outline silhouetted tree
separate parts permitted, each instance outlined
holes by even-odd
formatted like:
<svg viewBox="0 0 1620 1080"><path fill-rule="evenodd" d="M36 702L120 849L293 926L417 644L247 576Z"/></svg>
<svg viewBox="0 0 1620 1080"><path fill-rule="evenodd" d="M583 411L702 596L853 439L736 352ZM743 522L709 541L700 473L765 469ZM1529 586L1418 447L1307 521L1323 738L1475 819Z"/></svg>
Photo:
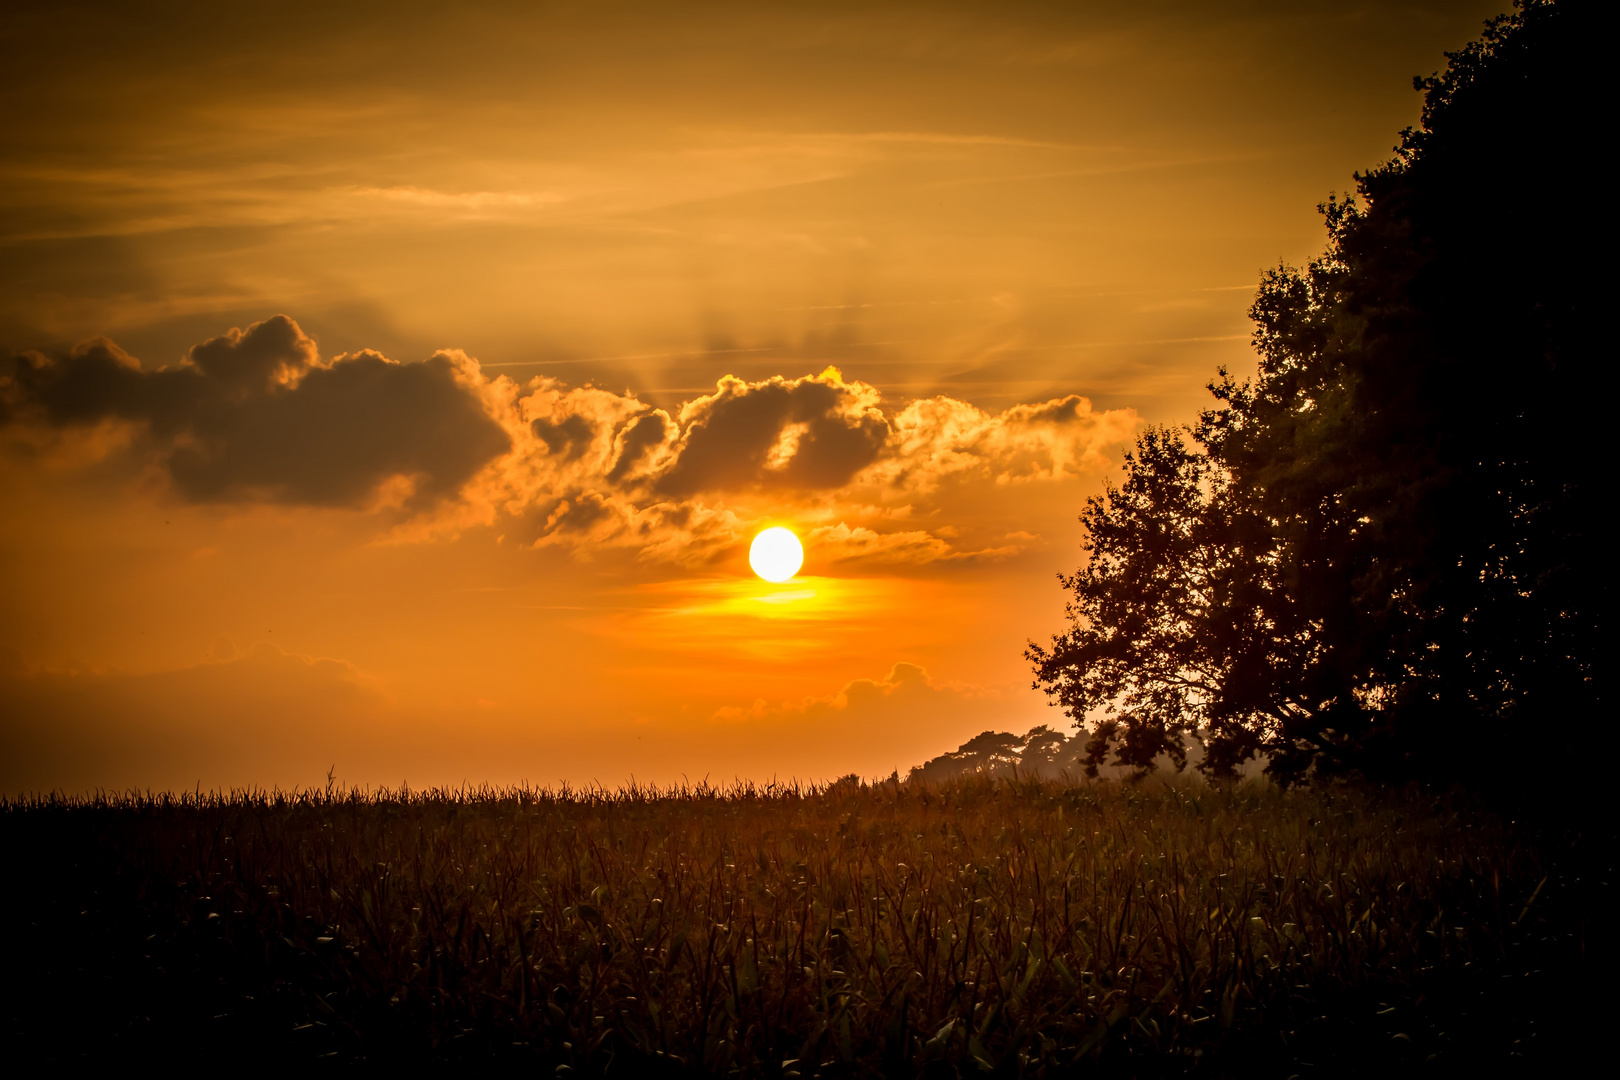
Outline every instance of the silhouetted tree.
<svg viewBox="0 0 1620 1080"><path fill-rule="evenodd" d="M939 782L967 776L1056 778L1065 774L1073 775L1077 758L1087 744L1084 732L1071 737L1041 724L1020 737L1010 733L986 731L962 744L956 751L941 755L911 769L906 782Z"/></svg>
<svg viewBox="0 0 1620 1080"><path fill-rule="evenodd" d="M1452 55L1445 74L1416 82L1426 96L1421 127L1404 132L1394 160L1356 178L1359 196L1325 204L1328 249L1302 271L1284 267L1265 273L1253 310L1259 373L1241 383L1223 370L1210 388L1218 401L1187 434L1150 429L1125 464L1126 482L1086 505L1088 564L1067 579L1073 626L1047 649L1031 644L1037 684L1096 732L1087 757L1145 767L1158 752L1178 758L1186 733L1202 730L1210 752L1203 767L1221 773L1259 752L1279 778L1347 771L1382 777L1488 776L1531 761L1565 762L1594 739L1608 702L1602 657L1613 571L1600 557L1597 518L1611 488L1602 413L1611 409L1610 346L1597 332L1609 285L1609 220L1599 190L1608 33L1598 3L1529 3L1489 23L1481 40Z"/></svg>

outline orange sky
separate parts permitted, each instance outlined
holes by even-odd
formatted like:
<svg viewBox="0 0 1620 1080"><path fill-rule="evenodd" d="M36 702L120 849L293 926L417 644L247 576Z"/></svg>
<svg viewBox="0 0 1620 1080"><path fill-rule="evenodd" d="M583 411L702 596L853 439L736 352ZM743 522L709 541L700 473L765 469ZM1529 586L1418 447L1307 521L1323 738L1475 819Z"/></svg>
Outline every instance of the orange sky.
<svg viewBox="0 0 1620 1080"><path fill-rule="evenodd" d="M1079 561L1077 514L1140 423L1190 420L1217 365L1249 366L1247 308L1262 267L1307 259L1322 246L1314 204L1384 157L1420 106L1409 80L1476 35L1491 4L718 4L328 5L19 4L4 22L0 250L0 427L0 790L321 784L432 784L865 776L905 769L982 731L1062 722L1030 688L1023 643L1059 629L1064 602L1053 576ZM765 524L789 524L806 540L804 574L773 587L747 573L746 541Z"/></svg>

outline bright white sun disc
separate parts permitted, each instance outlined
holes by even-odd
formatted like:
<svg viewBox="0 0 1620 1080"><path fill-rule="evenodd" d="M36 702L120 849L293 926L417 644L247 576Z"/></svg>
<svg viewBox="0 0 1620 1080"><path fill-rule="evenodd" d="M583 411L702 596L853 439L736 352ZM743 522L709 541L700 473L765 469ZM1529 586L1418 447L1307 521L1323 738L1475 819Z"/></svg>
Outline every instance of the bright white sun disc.
<svg viewBox="0 0 1620 1080"><path fill-rule="evenodd" d="M750 547L749 560L751 567L758 576L771 583L782 583L792 578L802 566L804 557L803 548L797 536L786 527L776 526L764 530L757 534Z"/></svg>

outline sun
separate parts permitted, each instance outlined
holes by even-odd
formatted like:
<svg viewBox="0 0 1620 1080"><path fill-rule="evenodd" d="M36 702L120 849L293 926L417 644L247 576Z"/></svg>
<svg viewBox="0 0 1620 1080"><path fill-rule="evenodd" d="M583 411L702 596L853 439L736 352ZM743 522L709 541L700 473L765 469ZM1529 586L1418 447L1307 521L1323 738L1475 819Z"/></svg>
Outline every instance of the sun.
<svg viewBox="0 0 1620 1080"><path fill-rule="evenodd" d="M749 562L755 573L764 580L774 583L786 582L796 574L803 564L804 554L800 539L789 529L780 525L766 529L757 534L750 547Z"/></svg>

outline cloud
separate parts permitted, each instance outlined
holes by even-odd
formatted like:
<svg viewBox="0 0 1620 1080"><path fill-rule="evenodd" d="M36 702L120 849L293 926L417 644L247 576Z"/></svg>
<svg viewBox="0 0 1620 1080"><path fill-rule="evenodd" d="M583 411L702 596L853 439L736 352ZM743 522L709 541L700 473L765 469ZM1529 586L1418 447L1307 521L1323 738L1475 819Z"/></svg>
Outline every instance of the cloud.
<svg viewBox="0 0 1620 1080"><path fill-rule="evenodd" d="M472 214L546 206L564 201L565 196L552 192L518 191L482 191L458 193L445 192L411 185L401 185L389 187L360 187L351 189L356 196L410 207L461 211Z"/></svg>
<svg viewBox="0 0 1620 1080"><path fill-rule="evenodd" d="M954 711L964 704L979 705L998 696L979 687L935 684L924 667L906 662L896 662L883 680L859 679L850 681L834 694L772 705L758 698L748 707L725 707L715 711L714 720L729 722L790 720L812 724L847 714L867 715L877 713L921 713L943 706Z"/></svg>
<svg viewBox="0 0 1620 1080"><path fill-rule="evenodd" d="M252 785L319 788L333 765L340 784L455 784L472 775L510 781L617 781L634 773L761 776L780 769L780 775L824 779L853 770L873 777L907 769L989 727L1024 730L1049 710L1032 693L937 681L920 665L898 662L881 678L853 679L829 695L722 710L704 719L629 723L556 706L513 706L470 696L432 697L388 687L347 661L288 653L261 641L243 652L224 638L214 641L210 660L152 673L42 669L0 646L0 795L55 790L225 790ZM623 735L612 754L600 750L607 731Z"/></svg>
<svg viewBox="0 0 1620 1080"><path fill-rule="evenodd" d="M619 433L616 442L615 464L605 477L610 481L619 482L634 474L643 461L656 449L669 443L676 430L668 416L659 409L632 419Z"/></svg>
<svg viewBox="0 0 1620 1080"><path fill-rule="evenodd" d="M997 688L936 681L924 667L898 661L882 679L852 679L832 694L776 703L756 699L751 705L720 708L711 719L735 741L768 740L775 747L803 746L807 755L813 748L844 747L843 757L860 763L871 775L897 768L902 774L926 755L957 744L990 726L1029 727L1048 707L1038 699Z"/></svg>
<svg viewBox="0 0 1620 1080"><path fill-rule="evenodd" d="M992 561L1016 554L1023 549L1018 545L1008 545L972 551L962 551L955 548L944 537L920 530L880 533L863 526L852 528L841 521L837 526L823 526L812 530L808 536L821 558L830 562L860 562L920 565L936 562Z"/></svg>
<svg viewBox="0 0 1620 1080"><path fill-rule="evenodd" d="M535 547L564 547L587 559L593 550L616 547L635 549L642 561L699 566L715 561L738 542L748 523L729 508L708 506L700 502L657 502L643 507L626 498L585 491L558 501L547 515Z"/></svg>
<svg viewBox="0 0 1620 1080"><path fill-rule="evenodd" d="M289 654L262 642L238 657L230 645L230 658L152 674L24 670L18 664L0 674L0 791L120 789L136 784L189 790L194 783L220 788L273 778L284 784L316 784L336 755L352 757L358 747L374 744L385 701L378 689L348 662ZM216 656L227 652L223 643L216 643Z"/></svg>
<svg viewBox="0 0 1620 1080"><path fill-rule="evenodd" d="M660 492L674 495L764 487L816 490L842 487L879 457L889 438L889 423L879 408L880 394L868 384L846 382L838 369L830 367L819 375L793 380L777 377L752 384L728 375L718 382L716 392L689 402L681 408L682 435L677 457L655 485Z"/></svg>
<svg viewBox="0 0 1620 1080"><path fill-rule="evenodd" d="M92 340L63 355L22 354L0 373L0 428L60 439L78 437L108 452L119 444L149 457L181 497L194 502L265 502L360 509L399 506L408 512L395 538L426 539L510 517L527 542L588 553L608 548L631 549L643 560L697 564L725 556L763 514L791 508L823 523L810 534L830 561L921 565L1002 558L1018 552L1016 544L961 550L950 527L882 532L875 529L915 503L937 500L946 486L975 480L1006 484L1053 481L1105 468L1111 448L1129 438L1138 421L1132 409L1096 411L1087 399L1074 395L992 413L942 395L891 407L877 388L829 367L819 374L748 381L730 375L670 413L624 393L537 377L521 387L456 350L443 350L418 363L398 363L370 350L324 359L293 319L279 315L196 345L179 364L148 370L105 338Z"/></svg>
<svg viewBox="0 0 1620 1080"><path fill-rule="evenodd" d="M947 397L921 399L889 412L878 389L829 368L816 375L751 382L727 375L713 393L689 400L672 416L626 395L538 380L520 404L542 446L539 456L514 466L527 474L509 503L546 506L540 545L635 547L643 558L699 563L733 546L757 517L740 508L766 500L778 507L800 500L818 511L875 520L893 520L898 499L932 497L946 484L976 479L1008 484L1058 480L1106 468L1110 449L1129 438L1139 421L1133 409L1095 411L1087 399L1075 395L993 413ZM808 534L829 562L920 564L1000 559L1021 551L1019 543L962 551L951 542L949 528L887 532L838 520Z"/></svg>
<svg viewBox="0 0 1620 1080"><path fill-rule="evenodd" d="M1139 421L1133 409L1095 411L1087 398L1072 395L1038 404L1015 406L999 414L990 414L970 404L941 396L913 401L893 418L887 454L868 472L867 480L921 493L930 492L946 481L978 475L992 477L998 483L1056 480L1107 467L1106 450L1130 438Z"/></svg>
<svg viewBox="0 0 1620 1080"><path fill-rule="evenodd" d="M484 381L475 364L459 352L441 352L418 364L399 364L369 350L321 362L314 344L290 318L277 316L196 345L180 365L147 371L110 341L99 338L57 358L33 353L16 358L1 388L11 420L31 418L57 428L87 427L115 420L140 425L178 493L194 502L254 500L329 506L363 504L388 480L404 480L416 505L450 496L491 461L510 450L511 439L480 396Z"/></svg>
<svg viewBox="0 0 1620 1080"><path fill-rule="evenodd" d="M857 677L833 695L769 705L764 698L758 698L746 708L728 706L713 713L715 721L775 721L779 719L824 719L835 712L846 712L850 709L869 709L890 699L927 698L938 695L959 695L959 691L934 686L926 668L900 661L880 680Z"/></svg>

